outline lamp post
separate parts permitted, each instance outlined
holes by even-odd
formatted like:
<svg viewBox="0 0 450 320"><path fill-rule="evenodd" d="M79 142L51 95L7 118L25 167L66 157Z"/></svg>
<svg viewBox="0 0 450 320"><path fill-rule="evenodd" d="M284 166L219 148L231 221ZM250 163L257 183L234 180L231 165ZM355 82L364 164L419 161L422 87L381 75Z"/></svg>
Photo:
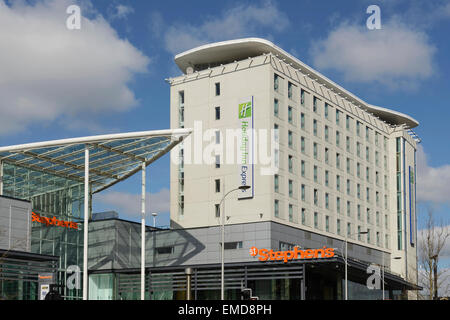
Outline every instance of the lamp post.
<svg viewBox="0 0 450 320"><path fill-rule="evenodd" d="M431 258L429 259L434 260L434 265L433 269L434 277L434 300L437 300L438 298L437 281L437 261L438 255L434 255L429 257ZM430 272L431 274L431 269Z"/></svg>
<svg viewBox="0 0 450 320"><path fill-rule="evenodd" d="M156 216L159 215L155 212L152 213L153 219L153 227L156 228Z"/></svg>
<svg viewBox="0 0 450 320"><path fill-rule="evenodd" d="M345 260L344 258L345 264L345 300L348 300L348 282L347 267L347 238L348 236L357 235L366 234L369 232L367 231L361 231L356 233L350 234L351 235L346 234L344 244L345 242Z"/></svg>
<svg viewBox="0 0 450 320"><path fill-rule="evenodd" d="M224 237L225 231L224 233L225 217L225 213L224 207L221 213L221 300L224 300ZM250 188L250 186L238 186L240 187L231 190L224 195L220 203L219 204L219 208L224 201L226 197L227 196L232 192L239 190L245 191L246 190Z"/></svg>

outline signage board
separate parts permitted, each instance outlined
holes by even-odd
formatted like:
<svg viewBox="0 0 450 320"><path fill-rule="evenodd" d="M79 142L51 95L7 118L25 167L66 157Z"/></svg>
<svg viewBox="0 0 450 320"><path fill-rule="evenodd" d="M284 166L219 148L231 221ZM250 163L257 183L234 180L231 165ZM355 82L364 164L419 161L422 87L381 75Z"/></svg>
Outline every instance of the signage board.
<svg viewBox="0 0 450 320"><path fill-rule="evenodd" d="M253 198L254 194L254 156L253 152L254 144L253 130L254 118L254 103L253 96L244 98L239 101L238 108L238 114L240 135L239 133L238 171L239 179L238 186L250 186L250 188L245 190L240 190L238 194L238 199L244 199Z"/></svg>

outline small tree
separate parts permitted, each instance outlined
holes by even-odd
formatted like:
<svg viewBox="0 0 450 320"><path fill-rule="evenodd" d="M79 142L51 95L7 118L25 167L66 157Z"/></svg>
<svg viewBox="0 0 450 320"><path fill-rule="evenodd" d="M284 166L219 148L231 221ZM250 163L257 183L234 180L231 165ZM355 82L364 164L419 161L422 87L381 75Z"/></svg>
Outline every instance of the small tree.
<svg viewBox="0 0 450 320"><path fill-rule="evenodd" d="M435 280L434 269L435 264L439 267L439 259L442 255L442 251L449 236L449 226L444 224L441 218L437 224L434 218L432 209L429 208L427 212L426 228L421 230L419 244L419 283L424 289L422 294L420 294L420 298L433 300L434 291L438 292L441 291L441 295L448 295L448 285L444 287L448 273L446 269L438 268L438 273Z"/></svg>

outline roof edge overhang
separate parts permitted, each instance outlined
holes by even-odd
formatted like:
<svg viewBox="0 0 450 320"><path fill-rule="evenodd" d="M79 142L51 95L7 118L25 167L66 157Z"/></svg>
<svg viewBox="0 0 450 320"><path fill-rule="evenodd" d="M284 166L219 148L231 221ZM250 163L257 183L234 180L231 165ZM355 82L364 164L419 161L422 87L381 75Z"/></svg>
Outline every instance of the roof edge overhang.
<svg viewBox="0 0 450 320"><path fill-rule="evenodd" d="M351 102L355 105L366 111L371 113L382 120L394 126L405 125L410 128L418 127L419 122L411 117L402 113L388 109L371 105L345 89L290 54L266 39L252 37L218 42L203 45L178 54L174 58L175 62L182 72L186 75L186 69L197 64L217 63L248 58L270 53L287 63L292 65L296 69L309 76L318 83L330 88L341 97Z"/></svg>

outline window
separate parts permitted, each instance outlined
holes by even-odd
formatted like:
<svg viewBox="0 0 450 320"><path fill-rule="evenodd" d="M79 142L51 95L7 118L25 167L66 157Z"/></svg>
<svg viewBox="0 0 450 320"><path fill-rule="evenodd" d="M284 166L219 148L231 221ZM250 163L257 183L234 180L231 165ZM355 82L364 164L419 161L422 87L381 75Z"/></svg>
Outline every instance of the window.
<svg viewBox="0 0 450 320"><path fill-rule="evenodd" d="M361 199L361 187L359 183L357 185L357 195L358 199Z"/></svg>
<svg viewBox="0 0 450 320"><path fill-rule="evenodd" d="M370 168L368 167L366 167L366 179L369 183L370 179Z"/></svg>
<svg viewBox="0 0 450 320"><path fill-rule="evenodd" d="M316 166L315 165L313 169L314 177L314 182L316 182L317 184L318 180L318 167Z"/></svg>
<svg viewBox="0 0 450 320"><path fill-rule="evenodd" d="M290 82L288 82L288 98L291 99L292 99L293 95L293 84Z"/></svg>
<svg viewBox="0 0 450 320"><path fill-rule="evenodd" d="M329 193L325 193L325 208L328 209L329 209Z"/></svg>
<svg viewBox="0 0 450 320"><path fill-rule="evenodd" d="M305 127L305 114L303 113L301 113L301 118L300 116L301 123L300 121L301 126L301 130L302 128L304 131Z"/></svg>
<svg viewBox="0 0 450 320"><path fill-rule="evenodd" d="M215 204L215 217L218 218L220 217L220 204Z"/></svg>
<svg viewBox="0 0 450 320"><path fill-rule="evenodd" d="M220 83L218 82L219 83L215 83L215 95L218 96L221 94L220 89Z"/></svg>
<svg viewBox="0 0 450 320"><path fill-rule="evenodd" d="M349 201L347 201L347 216L349 216L350 218L351 214L351 202Z"/></svg>
<svg viewBox="0 0 450 320"><path fill-rule="evenodd" d="M306 187L303 183L301 186L301 199L302 201L306 201Z"/></svg>
<svg viewBox="0 0 450 320"><path fill-rule="evenodd" d="M292 222L293 222L293 205L289 204L289 221Z"/></svg>
<svg viewBox="0 0 450 320"><path fill-rule="evenodd" d="M338 153L336 153L336 166L339 170L341 166L340 159L340 154Z"/></svg>
<svg viewBox="0 0 450 320"><path fill-rule="evenodd" d="M346 150L347 152L351 152L350 150L351 140L350 142L350 137L348 136L346 136Z"/></svg>
<svg viewBox="0 0 450 320"><path fill-rule="evenodd" d="M288 146L291 148L293 148L293 135L292 131L289 130L288 133Z"/></svg>
<svg viewBox="0 0 450 320"><path fill-rule="evenodd" d="M371 223L370 210L370 208L368 208L366 209L367 219L367 223Z"/></svg>
<svg viewBox="0 0 450 320"><path fill-rule="evenodd" d="M337 219L337 234L340 235L341 233L341 220L339 219Z"/></svg>
<svg viewBox="0 0 450 320"><path fill-rule="evenodd" d="M346 184L346 189L347 195L350 195L351 188L351 184L349 179L347 179Z"/></svg>
<svg viewBox="0 0 450 320"><path fill-rule="evenodd" d="M350 173L351 169L351 162L350 158L346 158L346 172L349 173Z"/></svg>
<svg viewBox="0 0 450 320"><path fill-rule="evenodd" d="M314 159L316 159L317 161L318 157L318 147L317 143L314 142L313 145L313 151Z"/></svg>
<svg viewBox="0 0 450 320"><path fill-rule="evenodd" d="M275 192L279 192L279 175L275 174L274 177L274 190Z"/></svg>
<svg viewBox="0 0 450 320"><path fill-rule="evenodd" d="M350 130L350 121L351 117L348 115L346 115L346 129L349 130Z"/></svg>
<svg viewBox="0 0 450 320"><path fill-rule="evenodd" d="M367 187L366 190L366 201L369 202L370 202L370 188Z"/></svg>
<svg viewBox="0 0 450 320"><path fill-rule="evenodd" d="M366 141L369 141L370 139L370 128L368 127L366 127Z"/></svg>
<svg viewBox="0 0 450 320"><path fill-rule="evenodd" d="M307 209L303 208L301 210L301 220L303 225L307 224L306 223L306 210Z"/></svg>
<svg viewBox="0 0 450 320"><path fill-rule="evenodd" d="M275 217L279 217L279 200L275 200L274 203L274 211Z"/></svg>
<svg viewBox="0 0 450 320"><path fill-rule="evenodd" d="M305 102L305 92L302 88L301 91L300 98L301 102L300 100L302 106L304 106Z"/></svg>
<svg viewBox="0 0 450 320"><path fill-rule="evenodd" d="M339 192L340 190L340 177L338 174L336 177L336 188Z"/></svg>
<svg viewBox="0 0 450 320"><path fill-rule="evenodd" d="M329 161L329 149L327 148L325 148L325 163L327 163L328 165Z"/></svg>
<svg viewBox="0 0 450 320"><path fill-rule="evenodd" d="M317 230L318 226L318 213L316 212L314 212L314 228L316 228Z"/></svg>
<svg viewBox="0 0 450 320"><path fill-rule="evenodd" d="M329 216L326 216L325 219L325 228L326 232L329 232Z"/></svg>
<svg viewBox="0 0 450 320"><path fill-rule="evenodd" d="M220 155L216 155L215 158L215 168L220 168Z"/></svg>
<svg viewBox="0 0 450 320"><path fill-rule="evenodd" d="M279 104L278 99L274 99L274 115L278 117L279 115Z"/></svg>
<svg viewBox="0 0 450 320"><path fill-rule="evenodd" d="M336 124L339 125L340 125L340 111L338 110L336 110Z"/></svg>
<svg viewBox="0 0 450 320"><path fill-rule="evenodd" d="M290 155L288 157L288 164L289 172L292 173L293 173L293 157L294 156Z"/></svg>
<svg viewBox="0 0 450 320"><path fill-rule="evenodd" d="M293 180L289 179L288 183L289 197L293 197Z"/></svg>
<svg viewBox="0 0 450 320"><path fill-rule="evenodd" d="M361 178L361 166L359 162L357 164L357 177L360 178Z"/></svg>
<svg viewBox="0 0 450 320"><path fill-rule="evenodd" d="M220 120L220 107L215 107L215 120Z"/></svg>
<svg viewBox="0 0 450 320"><path fill-rule="evenodd" d="M361 220L361 205L358 204L357 207L357 216L358 220Z"/></svg>
<svg viewBox="0 0 450 320"><path fill-rule="evenodd" d="M301 176L304 177L305 177L306 165L304 160L301 160Z"/></svg>
<svg viewBox="0 0 450 320"><path fill-rule="evenodd" d="M317 136L317 121L315 118L313 121L313 132L314 136Z"/></svg>
<svg viewBox="0 0 450 320"><path fill-rule="evenodd" d="M215 142L216 144L220 144L220 131L215 131Z"/></svg>
<svg viewBox="0 0 450 320"><path fill-rule="evenodd" d="M278 92L279 88L279 79L280 77L276 74L274 74L274 90Z"/></svg>
<svg viewBox="0 0 450 320"><path fill-rule="evenodd" d="M165 254L173 254L174 252L174 247L172 246L166 246L164 247L156 247L156 252L158 255Z"/></svg>
<svg viewBox="0 0 450 320"><path fill-rule="evenodd" d="M347 223L347 237L350 237L351 233L351 223Z"/></svg>
<svg viewBox="0 0 450 320"><path fill-rule="evenodd" d="M380 216L379 211L376 211L376 225L379 226L380 226Z"/></svg>
<svg viewBox="0 0 450 320"><path fill-rule="evenodd" d="M370 160L370 150L368 146L366 146L366 161L369 162Z"/></svg>
<svg viewBox="0 0 450 320"><path fill-rule="evenodd" d="M361 124L358 120L356 123L356 133L359 137L360 135L360 128Z"/></svg>
<svg viewBox="0 0 450 320"><path fill-rule="evenodd" d="M317 113L318 111L318 100L314 95L313 100L313 112Z"/></svg>
<svg viewBox="0 0 450 320"><path fill-rule="evenodd" d="M361 226L358 225L357 229L358 231L358 241L361 241L361 233L360 235L361 231Z"/></svg>
<svg viewBox="0 0 450 320"><path fill-rule="evenodd" d="M229 250L240 249L244 246L243 245L242 241L237 241L235 242L225 242L224 245L224 250Z"/></svg>
<svg viewBox="0 0 450 320"><path fill-rule="evenodd" d="M316 205L317 207L318 203L318 189L314 189L314 205Z"/></svg>
<svg viewBox="0 0 450 320"><path fill-rule="evenodd" d="M336 145L339 146L340 146L340 135L339 131L336 131Z"/></svg>
<svg viewBox="0 0 450 320"><path fill-rule="evenodd" d="M220 192L220 179L216 179L215 182L215 192L218 193Z"/></svg>
<svg viewBox="0 0 450 320"><path fill-rule="evenodd" d="M304 153L305 153L305 147L306 149L305 142L305 137L301 137L301 152Z"/></svg>
<svg viewBox="0 0 450 320"><path fill-rule="evenodd" d="M329 106L326 102L325 104L324 107L324 114L326 119L328 119L329 115Z"/></svg>
<svg viewBox="0 0 450 320"><path fill-rule="evenodd" d="M324 128L324 132L325 140L328 141L329 139L329 128L326 124Z"/></svg>
<svg viewBox="0 0 450 320"><path fill-rule="evenodd" d="M328 188L329 184L329 172L327 169L325 172L325 186L327 186Z"/></svg>
<svg viewBox="0 0 450 320"><path fill-rule="evenodd" d="M293 122L293 110L291 106L288 106L288 122L292 124Z"/></svg>
<svg viewBox="0 0 450 320"><path fill-rule="evenodd" d="M341 201L340 197L337 197L336 200L336 207L337 213L339 213L340 215L341 211L341 203L340 199Z"/></svg>

